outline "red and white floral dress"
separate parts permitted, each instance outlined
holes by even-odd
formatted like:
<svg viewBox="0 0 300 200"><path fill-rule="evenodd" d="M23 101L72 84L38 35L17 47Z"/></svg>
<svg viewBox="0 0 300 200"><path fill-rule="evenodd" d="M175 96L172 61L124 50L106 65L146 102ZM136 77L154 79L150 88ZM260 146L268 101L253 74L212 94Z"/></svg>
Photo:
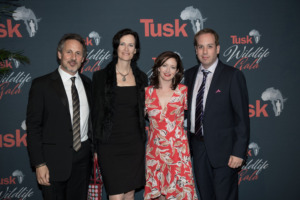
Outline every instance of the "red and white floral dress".
<svg viewBox="0 0 300 200"><path fill-rule="evenodd" d="M145 98L146 102L145 107L147 113L150 121L150 129L148 133L148 138L146 152L146 184L145 188L144 199L153 199L157 198L161 195L163 195L168 199L178 200L182 199L193 200L198 198L195 190L190 153L187 136L183 126L184 120L184 112L187 108L187 88L185 85L179 84L175 90L168 104L163 109L160 105L156 90L152 86L146 87Z"/></svg>

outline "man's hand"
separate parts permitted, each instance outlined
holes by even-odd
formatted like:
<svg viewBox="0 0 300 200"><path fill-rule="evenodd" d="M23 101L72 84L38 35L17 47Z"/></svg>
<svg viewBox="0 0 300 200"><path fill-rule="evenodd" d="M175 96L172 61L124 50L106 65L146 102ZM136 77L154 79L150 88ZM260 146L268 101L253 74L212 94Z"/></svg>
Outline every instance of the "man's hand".
<svg viewBox="0 0 300 200"><path fill-rule="evenodd" d="M229 159L228 166L231 168L238 168L242 165L243 161L244 160L240 158L235 156L231 155Z"/></svg>
<svg viewBox="0 0 300 200"><path fill-rule="evenodd" d="M37 168L36 169L36 174L37 180L40 185L50 186L49 177L50 177L48 167L45 165Z"/></svg>

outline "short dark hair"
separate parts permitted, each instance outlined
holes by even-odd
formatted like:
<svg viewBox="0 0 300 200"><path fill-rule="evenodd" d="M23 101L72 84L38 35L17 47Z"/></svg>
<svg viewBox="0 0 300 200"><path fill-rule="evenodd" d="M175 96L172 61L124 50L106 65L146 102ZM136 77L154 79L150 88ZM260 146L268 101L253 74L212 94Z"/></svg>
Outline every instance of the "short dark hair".
<svg viewBox="0 0 300 200"><path fill-rule="evenodd" d="M172 89L175 90L177 86L181 81L183 77L183 67L182 62L178 54L175 53L171 51L167 51L162 53L156 58L156 59L152 68L152 74L150 78L150 84L154 86L154 88L159 88L159 73L158 68L162 66L169 58L173 58L176 60L177 64L177 69L178 71L174 77L172 83Z"/></svg>
<svg viewBox="0 0 300 200"><path fill-rule="evenodd" d="M194 37L194 44L195 48L198 44L197 43L197 39L200 35L209 33L214 35L215 39L215 45L218 46L219 44L219 36L216 31L213 31L215 30L208 28L204 28L206 29L203 29L197 32Z"/></svg>
<svg viewBox="0 0 300 200"><path fill-rule="evenodd" d="M132 35L135 39L135 46L136 52L133 57L132 60L133 61L137 61L139 57L140 51L140 43L138 33L130 29L126 28L119 31L114 35L112 43L113 43L113 59L117 59L118 58L118 54L117 52L120 42L120 40L123 36L128 35Z"/></svg>
<svg viewBox="0 0 300 200"><path fill-rule="evenodd" d="M79 34L73 33L69 33L64 35L63 36L60 40L57 47L57 51L62 52L62 50L66 41L69 40L77 40L80 44L81 42L81 44L83 48L83 57L85 58L87 54L87 48L85 42L85 41Z"/></svg>

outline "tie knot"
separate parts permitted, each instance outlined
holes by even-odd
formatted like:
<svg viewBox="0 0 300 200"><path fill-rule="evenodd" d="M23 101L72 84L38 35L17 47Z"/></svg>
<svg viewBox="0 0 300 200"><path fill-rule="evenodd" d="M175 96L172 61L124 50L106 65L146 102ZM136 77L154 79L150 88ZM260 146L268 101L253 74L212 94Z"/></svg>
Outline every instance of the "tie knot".
<svg viewBox="0 0 300 200"><path fill-rule="evenodd" d="M75 78L77 77L71 77L72 84L75 84Z"/></svg>
<svg viewBox="0 0 300 200"><path fill-rule="evenodd" d="M204 76L207 77L207 75L211 72L207 70L202 69L204 70L201 70Z"/></svg>

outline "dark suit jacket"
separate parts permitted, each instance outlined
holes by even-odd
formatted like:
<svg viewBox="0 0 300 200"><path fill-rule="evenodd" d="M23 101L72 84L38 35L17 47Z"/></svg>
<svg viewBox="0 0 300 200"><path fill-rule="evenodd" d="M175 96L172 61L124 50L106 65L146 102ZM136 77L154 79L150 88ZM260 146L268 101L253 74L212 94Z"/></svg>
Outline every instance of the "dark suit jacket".
<svg viewBox="0 0 300 200"><path fill-rule="evenodd" d="M50 172L50 180L55 181L61 181L65 180L70 176L72 165L72 154L73 136L71 120L67 96L64 87L63 82L57 69L53 72L33 80L29 95L26 123L27 125L27 141L30 160L33 167L37 166L39 164L46 162ZM91 82L89 78L81 74L80 74L85 90L90 107L91 109ZM89 128L88 135L89 139L92 139L92 131L90 119L89 120Z"/></svg>
<svg viewBox="0 0 300 200"><path fill-rule="evenodd" d="M249 140L250 128L248 95L246 83L243 73L239 70L224 64L219 60L218 64L215 70L206 100L205 111L203 120L204 140L209 159L213 167L219 167L227 165L230 155L233 155L241 158L246 159L247 148ZM188 87L188 105L191 105L195 81L200 65L196 65L185 72L185 83ZM191 108L187 113L187 122L188 130L190 130L191 121L190 123Z"/></svg>
<svg viewBox="0 0 300 200"><path fill-rule="evenodd" d="M116 74L115 68L116 62L114 59L113 61L109 63L107 67L102 70L98 71L93 74L93 113L92 111L93 119L93 128L96 139L101 143L107 143L109 139L112 130L113 122L114 111L113 107L114 95L114 89L117 85ZM133 74L135 78L137 91L139 119L141 137L146 141L145 124L144 112L145 104L145 88L148 84L148 80L147 75L138 68L135 63L131 63Z"/></svg>

